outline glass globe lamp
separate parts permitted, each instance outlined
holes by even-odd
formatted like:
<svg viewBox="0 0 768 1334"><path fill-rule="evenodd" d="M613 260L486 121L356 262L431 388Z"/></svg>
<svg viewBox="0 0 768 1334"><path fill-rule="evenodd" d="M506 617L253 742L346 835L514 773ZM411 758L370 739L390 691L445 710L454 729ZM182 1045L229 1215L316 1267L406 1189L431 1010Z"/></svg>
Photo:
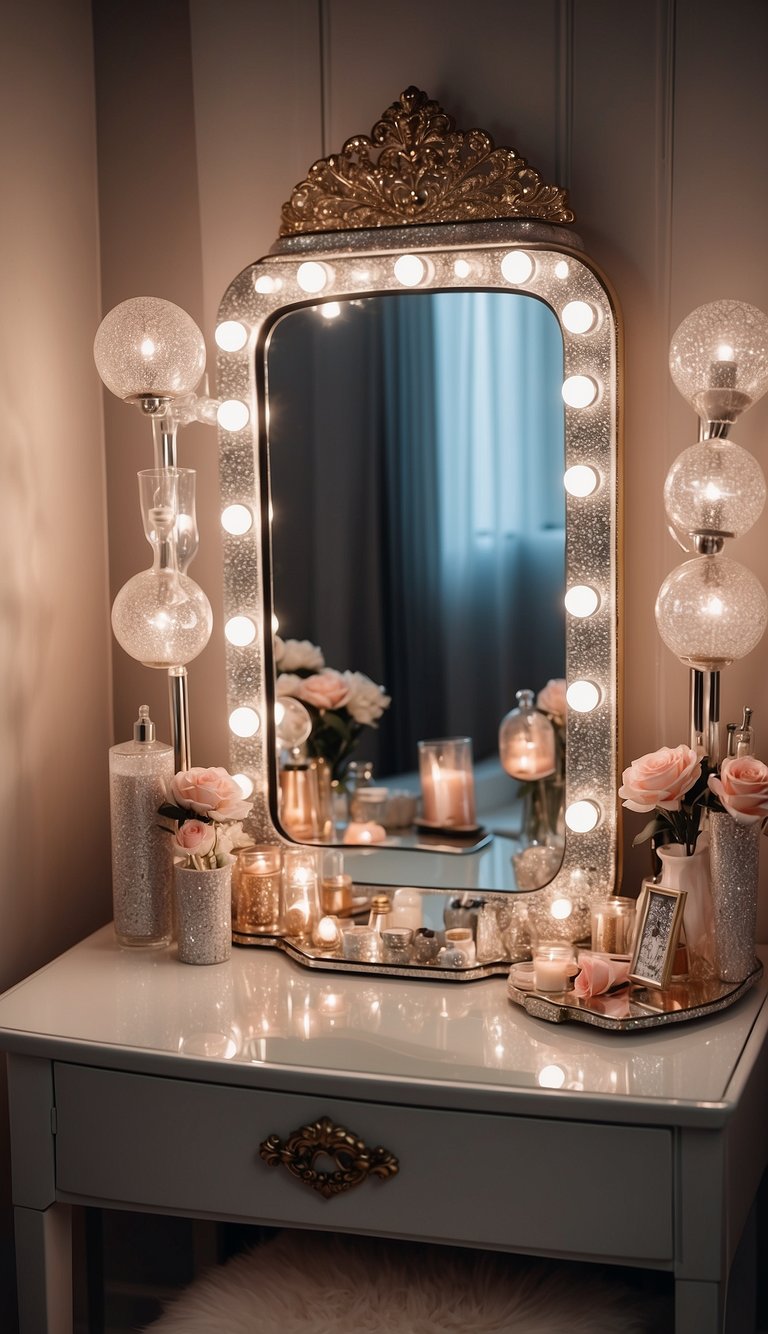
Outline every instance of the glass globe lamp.
<svg viewBox="0 0 768 1334"><path fill-rule="evenodd" d="M154 297L137 297L120 303L107 314L98 328L94 343L94 357L99 374L107 388L118 397L127 401L176 399L191 394L200 380L205 368L205 343L200 329L185 311L173 303Z"/></svg>
<svg viewBox="0 0 768 1334"><path fill-rule="evenodd" d="M167 668L185 665L198 656L209 640L213 623L211 607L205 593L193 580L175 570L153 570L140 572L127 582L116 596L112 610L112 627L117 641L128 654L146 666L154 668Z"/></svg>
<svg viewBox="0 0 768 1334"><path fill-rule="evenodd" d="M312 720L308 710L299 700L288 695L276 700L274 714L277 740L281 748L294 750L302 746L308 739L312 730Z"/></svg>
<svg viewBox="0 0 768 1334"><path fill-rule="evenodd" d="M664 485L665 506L668 518L677 529L688 534L739 538L751 528L763 510L766 494L766 484L762 469L753 455L731 440L715 438L692 445L681 453L671 466Z"/></svg>
<svg viewBox="0 0 768 1334"><path fill-rule="evenodd" d="M728 427L763 395L768 387L768 317L755 306L732 300L720 300L699 307L684 319L675 332L670 345L669 367L674 384L708 426L706 434L727 434Z"/></svg>
<svg viewBox="0 0 768 1334"><path fill-rule="evenodd" d="M681 565L669 574L660 588L655 607L656 621L660 636L669 649L685 664L701 671L715 672L748 654L760 640L768 622L768 600L760 582L748 569L729 558L717 554L700 556Z"/></svg>

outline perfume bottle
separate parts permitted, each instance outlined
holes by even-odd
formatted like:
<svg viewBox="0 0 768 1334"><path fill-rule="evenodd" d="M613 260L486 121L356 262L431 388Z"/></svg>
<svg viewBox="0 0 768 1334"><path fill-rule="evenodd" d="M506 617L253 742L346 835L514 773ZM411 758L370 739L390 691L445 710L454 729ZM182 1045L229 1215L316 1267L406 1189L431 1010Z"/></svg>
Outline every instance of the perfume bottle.
<svg viewBox="0 0 768 1334"><path fill-rule="evenodd" d="M133 740L110 747L109 756L113 905L115 933L119 944L126 947L162 947L170 942L172 933L171 896L173 869L172 842L170 834L162 829L158 809L167 796L167 786L174 774L173 747L157 740L148 707L142 705L135 725Z"/></svg>

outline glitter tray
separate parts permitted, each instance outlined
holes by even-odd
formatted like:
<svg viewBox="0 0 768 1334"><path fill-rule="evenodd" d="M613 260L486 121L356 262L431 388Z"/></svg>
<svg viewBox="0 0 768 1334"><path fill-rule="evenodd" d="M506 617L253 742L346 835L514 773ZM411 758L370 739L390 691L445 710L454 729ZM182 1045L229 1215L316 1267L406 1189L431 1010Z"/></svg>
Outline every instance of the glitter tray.
<svg viewBox="0 0 768 1334"><path fill-rule="evenodd" d="M662 991L633 983L612 993L581 1000L574 992L548 993L520 989L508 981L507 992L510 1000L525 1009L528 1014L552 1023L570 1022L585 1023L610 1031L629 1032L697 1019L726 1008L738 1001L763 975L763 965L756 959L753 971L740 983L722 982L716 979L700 979L674 984Z"/></svg>
<svg viewBox="0 0 768 1334"><path fill-rule="evenodd" d="M411 963L399 964L389 964L370 961L346 959L340 954L319 950L307 944L283 936L250 936L247 941L248 948L277 948L304 967L321 970L338 971L413 979L437 980L441 982L465 983L498 975L507 975L512 961L508 958L480 962L463 968L457 967L447 968L432 964ZM244 944L244 940L233 935L233 945Z"/></svg>

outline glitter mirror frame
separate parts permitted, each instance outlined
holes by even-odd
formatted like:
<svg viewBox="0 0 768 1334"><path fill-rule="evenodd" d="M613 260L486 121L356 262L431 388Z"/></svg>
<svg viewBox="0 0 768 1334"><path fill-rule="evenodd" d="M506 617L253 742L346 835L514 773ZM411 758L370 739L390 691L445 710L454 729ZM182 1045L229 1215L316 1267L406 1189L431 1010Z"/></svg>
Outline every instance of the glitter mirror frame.
<svg viewBox="0 0 768 1334"><path fill-rule="evenodd" d="M594 400L582 408L565 403L565 469L593 469L596 486L587 496L566 490L566 591L585 587L597 593L597 607L589 616L566 610L566 676L569 687L582 680L597 686L598 702L588 713L568 707L566 742L566 834L563 861L554 879L541 889L515 892L535 929L546 937L576 940L588 935L590 903L615 891L620 850L617 790L620 719L621 478L620 319L614 295L572 231L550 223L511 220L310 234L279 240L269 255L248 266L233 281L222 299L217 330L219 394L224 401L219 416L219 468L222 515L237 505L246 531L223 530L224 620L245 615L254 623L254 637L249 645L226 644L227 709L230 720L230 768L253 784L253 829L260 841L286 843L273 818L277 760L275 729L270 542L267 357L272 329L283 315L302 306L400 291L501 290L527 294L551 307L563 333L565 381L585 376ZM594 322L586 332L571 332L566 308L576 301L591 308ZM396 274L397 261L405 254L421 261L420 283L406 287ZM320 286L307 291L307 277Z"/></svg>

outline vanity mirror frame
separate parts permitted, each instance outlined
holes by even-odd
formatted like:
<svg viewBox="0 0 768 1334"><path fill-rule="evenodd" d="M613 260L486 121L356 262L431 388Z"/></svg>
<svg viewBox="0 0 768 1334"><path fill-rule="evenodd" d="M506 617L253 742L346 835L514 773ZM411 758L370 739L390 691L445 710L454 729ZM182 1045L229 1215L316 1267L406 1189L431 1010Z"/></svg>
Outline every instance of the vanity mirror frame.
<svg viewBox="0 0 768 1334"><path fill-rule="evenodd" d="M306 232L280 239L269 254L242 270L227 290L220 305L218 326L219 466L223 537L223 597L231 770L253 785L252 829L259 841L291 844L276 825L277 750L274 721L274 671L270 537L268 352L271 333L282 316L305 306L404 291L500 290L530 295L551 307L563 335L565 382L584 376L594 388L594 401L581 408L565 402L565 469L592 469L596 485L588 495L566 485L566 677L569 688L585 680L598 688L598 704L586 713L569 703L566 727L566 831L563 861L554 879L543 888L511 894L510 903L526 910L539 935L575 940L588 935L590 903L615 891L619 869L618 773L620 696L621 328L617 305L607 283L574 234L562 226L523 217L490 220ZM254 628L250 644L233 644L227 637L227 625L232 617L247 617ZM577 302L592 309L593 323L582 333L569 328L568 307ZM598 606L587 616L573 601L573 589L594 589ZM369 850L364 865L373 868L376 850ZM450 893L451 884L433 887Z"/></svg>

